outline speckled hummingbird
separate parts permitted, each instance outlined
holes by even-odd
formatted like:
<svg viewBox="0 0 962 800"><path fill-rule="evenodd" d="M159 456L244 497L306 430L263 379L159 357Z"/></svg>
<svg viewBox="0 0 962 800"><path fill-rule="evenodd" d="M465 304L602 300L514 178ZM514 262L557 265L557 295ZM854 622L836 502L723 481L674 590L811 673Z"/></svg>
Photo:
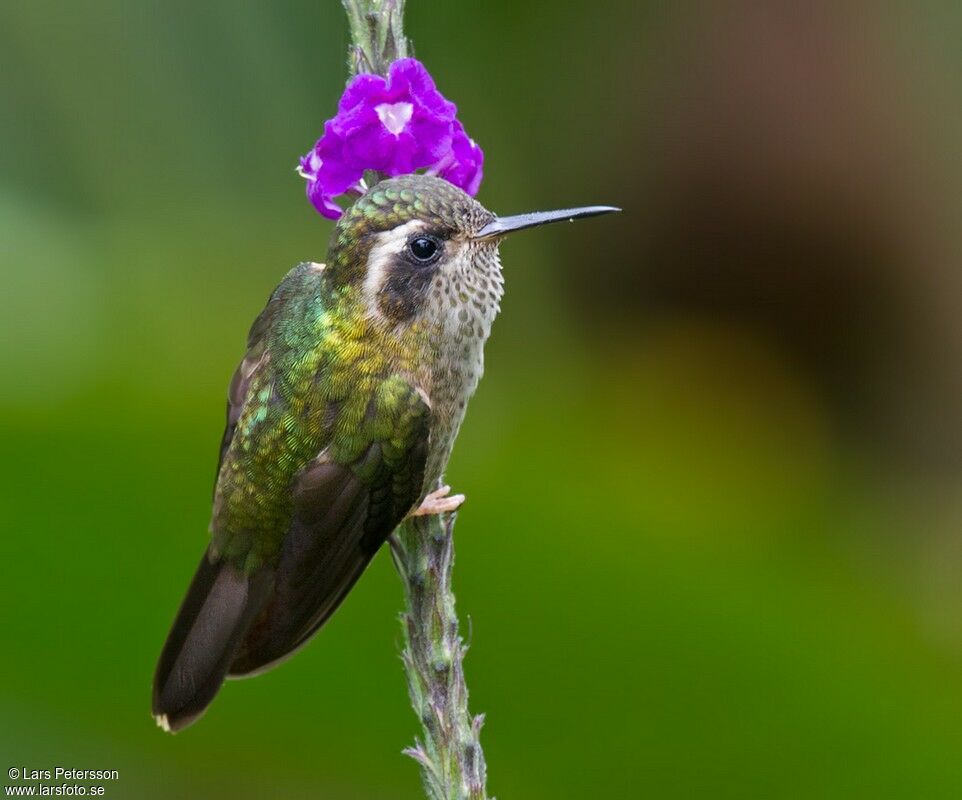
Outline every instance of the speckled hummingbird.
<svg viewBox="0 0 962 800"><path fill-rule="evenodd" d="M598 206L497 218L462 190L437 177L410 175L380 182L355 202L335 226L326 264L302 263L285 276L250 329L247 351L231 381L210 526L212 536L164 646L155 675L152 710L161 728L176 732L203 714L226 677L251 676L272 668L307 642L334 612L384 541L406 516L453 511L464 501L440 483L468 402L482 374L483 350L504 293L498 245L507 233L547 223L607 213L618 209Z"/></svg>

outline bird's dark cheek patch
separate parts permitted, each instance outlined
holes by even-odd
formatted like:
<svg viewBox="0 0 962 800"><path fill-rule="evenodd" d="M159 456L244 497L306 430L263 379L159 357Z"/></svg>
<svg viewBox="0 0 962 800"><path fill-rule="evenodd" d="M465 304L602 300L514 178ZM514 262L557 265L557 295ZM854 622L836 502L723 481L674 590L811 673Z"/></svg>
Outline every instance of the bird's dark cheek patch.
<svg viewBox="0 0 962 800"><path fill-rule="evenodd" d="M421 311L427 299L430 286L437 271L437 265L428 266L416 265L400 259L390 266L387 278L378 296L378 307L382 314L394 323L408 322Z"/></svg>

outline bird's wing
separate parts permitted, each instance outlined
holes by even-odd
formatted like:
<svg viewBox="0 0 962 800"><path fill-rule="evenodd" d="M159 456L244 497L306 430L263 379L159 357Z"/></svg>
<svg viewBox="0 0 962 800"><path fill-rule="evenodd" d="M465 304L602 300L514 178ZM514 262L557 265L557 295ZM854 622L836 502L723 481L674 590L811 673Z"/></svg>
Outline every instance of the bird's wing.
<svg viewBox="0 0 962 800"><path fill-rule="evenodd" d="M225 428L221 442L214 490L226 455L232 441L249 392L252 378L265 361L267 354L267 340L274 323L283 311L288 296L299 287L305 274L319 270L321 265L305 262L290 271L274 290L264 308L257 317L249 330L245 355L233 374L228 389Z"/></svg>
<svg viewBox="0 0 962 800"><path fill-rule="evenodd" d="M153 709L159 723L168 730L179 730L202 714L217 692L251 624L261 613L272 594L274 579L269 565L246 571L209 548L203 557L172 627L159 660L154 682ZM268 362L268 343L273 328L289 309L289 300L306 294L304 290L315 280L320 265L301 264L285 276L254 323L249 334L247 354L235 373L229 391L226 428L223 439L218 474L233 441L252 387Z"/></svg>
<svg viewBox="0 0 962 800"><path fill-rule="evenodd" d="M428 448L429 408L415 388L398 376L383 382L370 403L366 419L352 425L351 442L333 443L299 473L294 488L294 511L290 527L283 542L272 595L259 617L253 622L231 666L230 676L254 675L273 666L305 643L334 612L378 549L420 497Z"/></svg>
<svg viewBox="0 0 962 800"><path fill-rule="evenodd" d="M323 401L324 430L292 446L279 420L290 417L287 400L275 398L275 384L289 363L315 342L298 334L317 313L315 289L320 265L301 264L285 276L251 329L247 353L231 383L212 527L213 541L203 558L165 644L155 676L153 710L160 724L171 731L185 727L202 714L217 692L226 674L243 675L266 669L305 642L334 611L385 538L420 498L428 443L429 409L421 394L399 375L375 383L347 401ZM218 506L238 500L242 527L234 532L217 513ZM299 446L313 447L302 456L290 449ZM269 559L253 548L271 547ZM264 495L248 494L248 487L264 489Z"/></svg>

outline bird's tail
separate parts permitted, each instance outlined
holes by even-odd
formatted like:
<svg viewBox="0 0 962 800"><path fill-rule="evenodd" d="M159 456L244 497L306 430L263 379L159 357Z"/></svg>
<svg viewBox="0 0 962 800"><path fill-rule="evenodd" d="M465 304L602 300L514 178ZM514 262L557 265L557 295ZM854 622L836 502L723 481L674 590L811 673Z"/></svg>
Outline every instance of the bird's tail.
<svg viewBox="0 0 962 800"><path fill-rule="evenodd" d="M153 690L153 715L163 730L175 732L189 725L202 715L220 688L236 651L252 622L264 605L272 590L273 578L271 573L262 571L249 575L224 562L214 562L208 551L202 559L163 648L155 674Z"/></svg>

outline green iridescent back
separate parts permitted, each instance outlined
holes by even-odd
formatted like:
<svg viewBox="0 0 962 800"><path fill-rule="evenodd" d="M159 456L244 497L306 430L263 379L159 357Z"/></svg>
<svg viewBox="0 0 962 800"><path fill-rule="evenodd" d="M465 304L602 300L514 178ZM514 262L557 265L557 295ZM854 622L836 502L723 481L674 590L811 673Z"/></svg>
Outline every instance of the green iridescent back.
<svg viewBox="0 0 962 800"><path fill-rule="evenodd" d="M381 337L358 310L357 291L349 288L331 292L320 265L302 264L287 274L252 330L251 350L257 363L248 383L245 401L220 470L211 525L214 550L248 571L275 557L291 522L293 502L290 488L298 472L325 450L336 463L352 464L372 441L384 441L386 451L404 449L412 418L420 413L419 400L400 377L392 377L400 366L413 364L417 352L412 340Z"/></svg>

